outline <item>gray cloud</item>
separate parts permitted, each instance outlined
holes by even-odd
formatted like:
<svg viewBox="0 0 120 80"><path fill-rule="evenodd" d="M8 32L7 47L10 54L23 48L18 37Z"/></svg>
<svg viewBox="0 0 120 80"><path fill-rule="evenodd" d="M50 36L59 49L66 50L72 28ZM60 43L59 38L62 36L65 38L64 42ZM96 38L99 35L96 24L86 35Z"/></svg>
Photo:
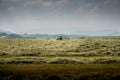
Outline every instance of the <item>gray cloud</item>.
<svg viewBox="0 0 120 80"><path fill-rule="evenodd" d="M114 18L119 17L120 11L120 0L105 0L99 1L95 0L97 1L91 0L91 2L86 0L87 1L81 0L77 6L76 10L75 11L76 14L81 15L85 15L89 16L93 15L97 16L95 15L100 16L106 17L104 16L108 17L106 16L111 17L117 16Z"/></svg>
<svg viewBox="0 0 120 80"><path fill-rule="evenodd" d="M9 7L8 10L11 11L15 11L17 9L14 7Z"/></svg>
<svg viewBox="0 0 120 80"><path fill-rule="evenodd" d="M0 0L3 2L15 2L19 0L17 0Z"/></svg>
<svg viewBox="0 0 120 80"><path fill-rule="evenodd" d="M108 29L119 30L120 28L120 0L0 0L0 29L4 29L22 33L27 32L32 33L36 32L40 32L44 33L44 32L48 33L61 32L61 33L66 31L67 32L84 31L91 31Z"/></svg>
<svg viewBox="0 0 120 80"><path fill-rule="evenodd" d="M58 1L54 0L1 0L4 1L0 3L0 5L3 7L0 9L4 9L4 12L6 7L6 10L11 11L16 10L14 9L21 11L21 13L23 12L30 11L28 12L33 12L34 9L34 12L40 13L41 15L41 11L42 12L46 13L46 10L48 14L54 13L59 14L64 14L64 13L76 15L74 13L78 14L79 15L93 15L104 14L102 15L111 14L119 14L120 12L120 8L119 10L120 4L120 0L100 0L102 1L94 0L89 1L87 0L73 0L75 1L71 0L56 0Z"/></svg>
<svg viewBox="0 0 120 80"><path fill-rule="evenodd" d="M50 1L38 0L30 1L32 0L27 0L24 4L25 7L33 6L37 6L48 7L62 7L69 1L67 0L61 0L53 2L54 1Z"/></svg>

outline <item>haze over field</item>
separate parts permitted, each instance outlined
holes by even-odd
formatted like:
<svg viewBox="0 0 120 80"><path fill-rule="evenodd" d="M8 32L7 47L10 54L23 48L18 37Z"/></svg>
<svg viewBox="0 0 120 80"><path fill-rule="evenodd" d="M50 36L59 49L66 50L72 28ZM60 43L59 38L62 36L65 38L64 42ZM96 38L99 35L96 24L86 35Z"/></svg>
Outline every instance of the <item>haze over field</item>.
<svg viewBox="0 0 120 80"><path fill-rule="evenodd" d="M109 34L113 33L117 35L119 34L120 36L120 0L0 0L0 30L4 30L17 33L30 33L30 34L34 33L38 33L57 34L61 33L64 34L72 34L93 35L104 35L104 31L105 32Z"/></svg>

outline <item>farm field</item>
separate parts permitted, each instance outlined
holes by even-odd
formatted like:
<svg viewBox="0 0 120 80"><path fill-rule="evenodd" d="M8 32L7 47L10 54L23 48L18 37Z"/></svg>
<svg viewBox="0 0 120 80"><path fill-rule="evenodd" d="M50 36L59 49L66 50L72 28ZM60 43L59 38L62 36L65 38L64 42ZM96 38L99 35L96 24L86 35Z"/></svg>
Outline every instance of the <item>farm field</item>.
<svg viewBox="0 0 120 80"><path fill-rule="evenodd" d="M120 72L120 38L118 37L87 37L85 38L75 38L59 40L54 39L50 38L4 38L0 38L0 80L32 80L82 80L109 80L119 80Z"/></svg>
<svg viewBox="0 0 120 80"><path fill-rule="evenodd" d="M34 39L24 38L18 39L6 38L2 38L4 39L0 39L0 64L4 64L6 63L10 64L29 63L34 63L38 64L43 63L53 63L60 64L65 63L63 64L72 63L79 63L83 64L88 63L120 63L120 39L118 38L92 38L78 39L74 39L66 40L68 39L63 40L49 39Z"/></svg>
<svg viewBox="0 0 120 80"><path fill-rule="evenodd" d="M0 65L0 80L119 80L120 78L120 64L2 64L4 65Z"/></svg>

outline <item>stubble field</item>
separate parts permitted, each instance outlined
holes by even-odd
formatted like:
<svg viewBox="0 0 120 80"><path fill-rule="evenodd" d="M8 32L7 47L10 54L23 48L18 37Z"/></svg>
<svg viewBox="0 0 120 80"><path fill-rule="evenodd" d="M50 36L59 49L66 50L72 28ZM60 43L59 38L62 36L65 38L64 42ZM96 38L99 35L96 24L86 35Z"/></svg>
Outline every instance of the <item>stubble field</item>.
<svg viewBox="0 0 120 80"><path fill-rule="evenodd" d="M110 37L106 38L104 37L98 38L100 37L95 37L93 38L85 38L67 39L59 40L47 38L46 39L24 38L16 39L18 38L12 39L14 38L1 38L0 41L0 80L22 80L64 80L91 80L104 80L114 80L112 79L119 80L120 78L120 38L118 37Z"/></svg>

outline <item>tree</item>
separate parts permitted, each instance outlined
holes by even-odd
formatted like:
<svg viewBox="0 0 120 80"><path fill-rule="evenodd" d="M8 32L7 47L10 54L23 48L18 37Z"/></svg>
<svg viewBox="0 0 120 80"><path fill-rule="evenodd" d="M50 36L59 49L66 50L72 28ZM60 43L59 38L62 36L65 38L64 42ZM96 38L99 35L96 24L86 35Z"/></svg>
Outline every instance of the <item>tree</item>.
<svg viewBox="0 0 120 80"><path fill-rule="evenodd" d="M57 40L63 40L63 37L62 36L58 36Z"/></svg>

